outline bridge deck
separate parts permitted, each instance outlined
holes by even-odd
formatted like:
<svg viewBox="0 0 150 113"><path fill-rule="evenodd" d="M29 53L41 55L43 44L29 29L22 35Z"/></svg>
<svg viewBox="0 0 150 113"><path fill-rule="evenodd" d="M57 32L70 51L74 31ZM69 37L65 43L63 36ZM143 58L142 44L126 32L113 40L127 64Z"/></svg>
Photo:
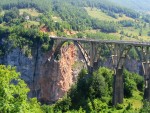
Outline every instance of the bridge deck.
<svg viewBox="0 0 150 113"><path fill-rule="evenodd" d="M111 44L124 44L128 45L141 46L150 46L150 42L145 42L131 41L117 40L103 40L93 39L79 38L73 38L59 37L49 37L52 39L56 40L69 41L73 41L88 42L102 43Z"/></svg>

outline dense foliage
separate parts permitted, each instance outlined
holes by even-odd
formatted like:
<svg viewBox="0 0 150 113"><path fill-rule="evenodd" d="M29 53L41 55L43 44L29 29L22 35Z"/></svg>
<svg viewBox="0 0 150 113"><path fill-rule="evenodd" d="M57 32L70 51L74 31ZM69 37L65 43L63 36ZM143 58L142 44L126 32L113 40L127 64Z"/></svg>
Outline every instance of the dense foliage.
<svg viewBox="0 0 150 113"><path fill-rule="evenodd" d="M40 105L35 98L31 99L28 99L27 96L28 91L29 93L29 88L28 88L26 83L21 79L20 78L20 74L16 72L16 69L10 66L6 67L7 66L0 65L0 113L22 113L20 112L28 113L42 113L42 111Z"/></svg>
<svg viewBox="0 0 150 113"><path fill-rule="evenodd" d="M88 33L87 32L86 37L91 38L103 40L119 40L119 37L111 35L105 33L99 32L95 33Z"/></svg>
<svg viewBox="0 0 150 113"><path fill-rule="evenodd" d="M37 0L32 0L34 1L28 0L10 0L12 1L8 0L1 0L0 5L3 9L8 9L6 10L13 8L13 7L22 8L33 8L33 7L40 11L41 12L45 12L50 10L51 0L41 0L43 1Z"/></svg>
<svg viewBox="0 0 150 113"><path fill-rule="evenodd" d="M143 29L149 29L148 24L150 22L149 15L144 15L140 16L140 14L132 10L118 6L106 0L41 0L1 0L0 5L0 56L4 56L10 52L15 48L20 48L24 54L28 57L32 56L33 51L37 54L40 49L44 52L46 52L50 50L54 42L49 38L49 33L56 33L57 36L67 36L68 31L72 36L76 36L79 38L91 38L113 40L119 40L126 36L130 38L134 38L138 39L138 37L144 35ZM40 106L36 99L28 99L27 94L29 90L23 80L20 79L20 73L15 72L15 68L3 66L0 66L0 113L9 113L15 112L36 113L40 112L53 113L61 112L74 113L84 113L107 112L111 113L122 112L149 112L149 103L145 101L142 109L136 111L130 103L123 104L112 107L113 77L113 71L104 67L97 70L91 75L88 75L87 70L82 70L79 75L77 82L72 87L68 93L62 99L58 100L55 104L51 105L46 105ZM141 96L144 88L143 83L143 78L135 73L129 73L128 71L124 71L124 91L125 99L132 101L136 98L134 96L135 92ZM96 18L92 18L88 13L85 7L91 8L92 11L95 8L115 20L111 21L105 20L100 20ZM20 8L29 8L32 12L35 8L40 14L38 16L34 16L31 14L26 12L20 13ZM102 59L110 56L110 52L107 47L103 46L102 45L101 58ZM132 48L129 54L131 58L138 59L138 54L136 50ZM134 35L135 34L128 34L126 30L130 28L131 30L135 29L138 33L138 36ZM123 20L122 21L122 16L128 19ZM146 35L150 36L148 31ZM59 20L55 20L54 17L58 19ZM75 33L70 32L74 31Z"/></svg>
<svg viewBox="0 0 150 113"><path fill-rule="evenodd" d="M140 113L149 113L150 111L150 102L144 101L144 103L142 109L141 108Z"/></svg>
<svg viewBox="0 0 150 113"><path fill-rule="evenodd" d="M125 70L124 73L124 93L125 97L132 97L133 95L133 91L138 90L143 92L144 90L144 83L143 85L144 81L143 78L140 76L134 73L129 73L129 72Z"/></svg>
<svg viewBox="0 0 150 113"><path fill-rule="evenodd" d="M116 13L120 14L124 14L127 16L134 18L138 18L139 16L139 14L137 12L124 8L119 7L112 3L104 0L93 0L89 1L87 0L83 0L82 2L78 0L74 1L70 0L65 1L63 0L45 0L41 1L37 0L29 1L31 0L15 0L11 1L7 0L2 0L1 3L2 9L12 9L13 7L22 8L34 8L46 14L50 12L51 14L55 14L59 16L62 20L66 22L65 24L67 24L68 22L67 28L70 28L77 31L80 31L91 28L97 29L101 29L103 33L104 32L108 32L106 33L113 32L117 32L117 28L116 24L111 22L107 23L108 22L102 22L98 20L94 20L89 16L84 8L85 7L95 7L101 10L114 18L118 18L117 17ZM47 21L44 22L50 30L53 29L57 30L58 29L62 31L64 31L62 29L65 28L63 24L57 23L56 24L54 23L50 20L49 22ZM6 13L3 20L7 22L11 20L11 18L18 17L17 14L15 17L15 13L13 13L10 11ZM9 15L11 14L12 16Z"/></svg>
<svg viewBox="0 0 150 113"><path fill-rule="evenodd" d="M104 112L114 113L119 112L140 112L135 109L134 110L132 106L129 102L127 105L123 105L119 104L115 107L112 107L112 94L113 88L112 90L113 82L113 71L110 70L106 68L102 67L103 68L100 68L91 75L87 75L87 71L86 70L82 70L79 75L77 83L73 86L67 95L61 100L56 103L53 107L54 111L58 111L67 112L68 110L72 110L69 112L73 112L74 109L79 110L82 108L83 111L84 109L87 113ZM137 92L143 91L143 83L144 85L143 79L142 77L134 73L129 73L129 72L125 70L124 73L124 80L125 78L124 85L124 94L126 99L134 98L133 92L134 94L135 90ZM140 110L143 111L145 110L147 105L146 105Z"/></svg>
<svg viewBox="0 0 150 113"><path fill-rule="evenodd" d="M41 48L44 52L49 50L51 47L52 42L51 42L49 37L48 36L48 35L38 31L37 29L31 29L33 28L28 29L24 29L26 28L19 26L21 27L11 27L13 28L0 27L0 43L1 41L0 50L0 55L4 55L9 52L13 49L17 47L20 47L18 48L23 49L24 53L26 56L30 56L31 54L31 52L32 48L36 49Z"/></svg>
<svg viewBox="0 0 150 113"><path fill-rule="evenodd" d="M125 7L131 8L136 10L145 11L149 11L150 9L150 1L148 0L141 0L143 1L139 0L118 0L120 1L116 0L111 0L109 1L119 4L117 5L121 5Z"/></svg>
<svg viewBox="0 0 150 113"><path fill-rule="evenodd" d="M20 79L20 74L15 71L15 68L8 66L8 67L1 65L0 68L0 80L1 78L0 87L0 99L0 112L5 113L19 112L23 112L28 113L28 112L35 113L43 113L41 112L48 113L66 112L69 113L83 113L88 112L86 113L105 112L113 113L118 112L139 112L143 113L150 110L149 109L148 110L149 104L148 102L144 102L144 104L143 108L139 111L135 109L133 109L131 104L129 103L126 105L119 105L119 103L116 107L112 107L112 95L113 73L114 72L109 69L105 68L100 68L91 75L87 75L87 71L86 70L82 70L79 75L78 78L77 82L64 97L52 105L44 105L40 106L40 105L35 98L33 99L29 99L27 98L27 94L29 90L26 85L24 81ZM143 91L143 78L140 76L136 74L126 71L124 72L125 80L124 88L125 90L125 96L128 100L129 99L133 97L133 91Z"/></svg>
<svg viewBox="0 0 150 113"><path fill-rule="evenodd" d="M129 20L125 20L118 22L124 27L133 27L134 26L134 22Z"/></svg>
<svg viewBox="0 0 150 113"><path fill-rule="evenodd" d="M138 13L132 10L118 6L106 0L93 0L89 1L87 0L83 0L82 2L78 0L74 1L70 0L65 1L63 0L42 0L44 1L35 0L29 1L31 0L16 0L10 1L6 0L2 0L0 4L1 8L0 9L0 13L1 11L2 15L0 15L0 23L7 26L13 26L20 25L25 26L29 28L36 28L45 29L44 33L45 32L53 32L58 36L68 36L68 32L75 31L84 32L85 30L89 30L93 29L99 31L99 32L110 33L119 33L121 29L125 29L122 27L132 27L140 31L137 35L133 34L124 33L120 34L121 39L124 37L134 38L138 39L138 35L141 36L143 35L142 24L133 20L124 19L119 21L119 22L112 20L109 21L96 19L97 18L92 18L88 13L86 9L87 8L92 8L90 9L96 8L103 12L107 15L117 20L119 17L119 19L124 17L123 16L131 17L133 19L139 19L139 20L143 19L144 21L149 23L149 16L147 15L141 15L142 18L138 18L140 17L140 13ZM19 13L19 8L26 8L35 9L40 12L43 12L38 16L34 16L29 13L23 12L23 14ZM56 20L52 17L56 17L60 18L60 20ZM28 21L33 21L30 23L37 23L37 25L35 24L29 24L30 22ZM29 16L28 20L26 18ZM147 28L146 25L145 28Z"/></svg>

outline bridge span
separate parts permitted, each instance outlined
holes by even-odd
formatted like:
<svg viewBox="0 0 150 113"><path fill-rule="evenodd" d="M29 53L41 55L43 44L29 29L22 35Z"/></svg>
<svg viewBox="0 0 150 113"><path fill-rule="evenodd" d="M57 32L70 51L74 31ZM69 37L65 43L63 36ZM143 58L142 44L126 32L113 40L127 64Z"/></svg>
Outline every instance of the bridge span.
<svg viewBox="0 0 150 113"><path fill-rule="evenodd" d="M144 42L136 41L132 41L118 40L102 40L96 39L82 38L73 38L59 37L50 37L51 39L56 40L69 41L73 41L86 42L90 42L102 44L104 43L107 44L124 44L138 46L150 46L150 42Z"/></svg>
<svg viewBox="0 0 150 113"><path fill-rule="evenodd" d="M115 71L114 72L113 94L113 104L115 105L118 103L123 103L124 92L123 87L123 71L125 63L131 49L134 49L137 53L143 67L143 74L145 82L145 89L144 93L145 97L143 97L149 101L150 101L150 42L143 42L133 41L113 40L100 40L96 39L80 38L75 38L57 37L50 37L54 42L54 56L57 56L62 45L66 42L73 42L81 52L87 66L90 74L92 74L95 64L95 62L97 62L103 51L109 50L109 54L112 59L112 66Z"/></svg>

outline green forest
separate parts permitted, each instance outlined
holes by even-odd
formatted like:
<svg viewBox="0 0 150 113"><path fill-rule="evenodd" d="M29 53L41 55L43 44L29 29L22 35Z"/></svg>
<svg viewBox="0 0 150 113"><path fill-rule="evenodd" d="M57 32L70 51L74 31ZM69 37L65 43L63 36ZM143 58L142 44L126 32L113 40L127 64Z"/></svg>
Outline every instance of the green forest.
<svg viewBox="0 0 150 113"><path fill-rule="evenodd" d="M143 79L140 75L133 73L131 73L125 70L124 73L125 84L124 85L124 93L125 97L124 102L123 104L117 104L116 106L112 106L112 89L113 75L113 71L104 67L100 68L91 75L87 75L87 70L83 69L80 73L77 81L72 87L70 90L63 98L52 105L42 105L38 102L36 98L32 98L28 99L27 96L28 91L29 93L29 88L28 88L26 83L21 79L20 78L20 73L16 72L16 70L14 67L1 65L0 68L0 80L1 78L0 87L0 112L3 113L30 113L28 112L35 113L59 113L63 112L72 113L114 113L134 113L138 112L142 113L146 113L150 112L149 106L149 102L143 100L142 95L143 97L144 83ZM140 102L143 101L143 104Z"/></svg>
<svg viewBox="0 0 150 113"><path fill-rule="evenodd" d="M145 13L142 14L135 11L127 8L121 7L110 2L103 0L92 0L90 1L84 0L81 2L77 0L75 1L70 0L66 1L52 0L45 0L41 1L35 0L32 1L28 0L16 0L11 1L7 0L2 0L0 4L0 22L2 27L6 27L21 26L31 28L35 28L48 33L57 36L78 37L87 37L87 33L95 34L99 35L97 34L103 33L107 35L108 34L112 35L112 39L116 39L133 40L137 40L142 41L149 40L148 35L149 37L149 24L150 22L149 15ZM101 38L101 35L97 37L89 37L92 38ZM83 35L79 36L78 33ZM29 16L29 19L25 18ZM103 40L103 35L102 38Z"/></svg>
<svg viewBox="0 0 150 113"><path fill-rule="evenodd" d="M103 40L124 40L137 41L141 42L150 40L150 15L147 13L140 13L135 11L135 10L123 7L107 0L37 0L1 0L0 5L0 57L4 56L9 53L15 48L19 48L22 50L26 57L32 57L33 49L41 49L43 53L45 53L51 50L54 42L50 38L49 36L88 38ZM112 99L114 71L102 66L91 74L89 74L87 69L82 69L77 78L77 80L71 88L62 99L58 100L56 103L47 105L39 102L36 98L28 98L28 94L30 90L24 80L21 79L21 74L16 71L17 67L0 65L0 113L150 113L150 103L144 100L144 78L140 75L124 70L124 96L125 96L123 104L112 105ZM131 58L137 59L138 53L133 49L129 53ZM103 56L107 56L107 51L106 49Z"/></svg>
<svg viewBox="0 0 150 113"><path fill-rule="evenodd" d="M122 5L129 8L133 8L139 11L149 11L150 5L150 3L149 5L150 1L148 0L141 0L143 1L139 0L119 0L121 1L115 0L110 0L111 2L115 2L119 4L120 5ZM140 6L140 7L139 8L139 6Z"/></svg>

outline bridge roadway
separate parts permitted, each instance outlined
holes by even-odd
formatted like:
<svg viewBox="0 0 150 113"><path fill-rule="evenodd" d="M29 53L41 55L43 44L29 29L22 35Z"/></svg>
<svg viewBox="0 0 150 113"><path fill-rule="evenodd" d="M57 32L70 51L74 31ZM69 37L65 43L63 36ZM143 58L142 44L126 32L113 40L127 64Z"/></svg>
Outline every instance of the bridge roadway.
<svg viewBox="0 0 150 113"><path fill-rule="evenodd" d="M103 40L93 39L79 38L73 38L59 37L49 37L52 39L56 40L69 41L73 41L88 42L95 42L105 44L103 43L110 44L124 44L128 45L141 46L150 46L150 42L145 42L131 41L117 40Z"/></svg>

